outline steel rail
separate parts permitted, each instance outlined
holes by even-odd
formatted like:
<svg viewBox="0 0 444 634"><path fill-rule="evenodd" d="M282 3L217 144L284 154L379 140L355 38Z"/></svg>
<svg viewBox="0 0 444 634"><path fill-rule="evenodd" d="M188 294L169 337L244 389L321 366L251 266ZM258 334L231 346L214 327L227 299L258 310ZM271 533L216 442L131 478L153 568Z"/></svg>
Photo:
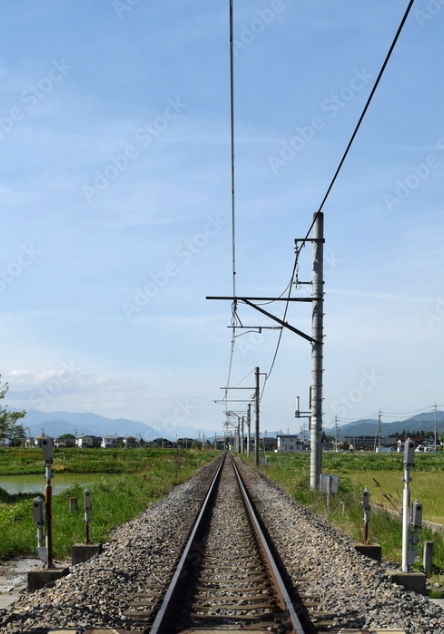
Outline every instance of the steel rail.
<svg viewBox="0 0 444 634"><path fill-rule="evenodd" d="M266 557L267 563L270 569L271 574L288 612L290 622L296 634L306 634L297 615L294 607L283 580L277 566L259 522L256 512L251 502L238 469L233 461L232 462L242 496L256 533Z"/></svg>
<svg viewBox="0 0 444 634"><path fill-rule="evenodd" d="M184 550L176 570L174 574L164 598L162 604L150 629L150 634L161 634L165 617L169 608L169 605L178 585L178 581L185 567L186 560L193 543L196 534L200 527L207 510L208 505L222 469L225 461L226 453L219 466L207 493L198 516Z"/></svg>

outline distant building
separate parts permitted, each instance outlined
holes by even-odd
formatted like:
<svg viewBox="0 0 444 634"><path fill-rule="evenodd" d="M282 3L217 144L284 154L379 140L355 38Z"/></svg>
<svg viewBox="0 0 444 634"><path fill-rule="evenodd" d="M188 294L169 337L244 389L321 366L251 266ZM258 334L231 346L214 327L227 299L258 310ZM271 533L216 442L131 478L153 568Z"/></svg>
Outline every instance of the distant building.
<svg viewBox="0 0 444 634"><path fill-rule="evenodd" d="M77 446L75 437L68 437L66 438L56 438L54 441L54 446L58 448L64 448L68 447L70 448L75 447Z"/></svg>
<svg viewBox="0 0 444 634"><path fill-rule="evenodd" d="M149 443L159 448L171 448L173 447L173 443L169 440L164 438L157 438L155 439Z"/></svg>
<svg viewBox="0 0 444 634"><path fill-rule="evenodd" d="M354 450L369 450L373 451L380 448L383 449L394 447L397 445L391 439L387 438L375 439L375 436L345 436L345 442L352 446Z"/></svg>
<svg viewBox="0 0 444 634"><path fill-rule="evenodd" d="M126 436L123 440L123 444L125 448L136 448L140 445L139 444L136 438L131 436L127 437Z"/></svg>
<svg viewBox="0 0 444 634"><path fill-rule="evenodd" d="M117 448L123 444L124 438L125 437L113 436L103 436L100 444L101 448Z"/></svg>
<svg viewBox="0 0 444 634"><path fill-rule="evenodd" d="M191 438L178 438L177 441L177 447L180 448L191 448L195 440Z"/></svg>
<svg viewBox="0 0 444 634"><path fill-rule="evenodd" d="M284 452L288 452L292 453L305 450L306 448L305 442L296 435L277 435L277 446L276 453Z"/></svg>
<svg viewBox="0 0 444 634"><path fill-rule="evenodd" d="M101 442L102 438L97 436L90 435L86 435L76 439L76 446L80 448L98 448L101 446Z"/></svg>

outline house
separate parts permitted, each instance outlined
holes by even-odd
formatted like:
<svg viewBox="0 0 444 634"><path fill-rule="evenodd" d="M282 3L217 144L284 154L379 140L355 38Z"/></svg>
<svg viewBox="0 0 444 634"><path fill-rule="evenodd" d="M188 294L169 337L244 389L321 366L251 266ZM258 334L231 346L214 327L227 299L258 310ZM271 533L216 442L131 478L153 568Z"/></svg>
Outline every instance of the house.
<svg viewBox="0 0 444 634"><path fill-rule="evenodd" d="M77 445L77 441L78 440L73 437L67 437L63 438L56 438L54 441L54 446L58 448L63 448L70 447L68 448L76 447Z"/></svg>
<svg viewBox="0 0 444 634"><path fill-rule="evenodd" d="M276 453L284 452L288 452L292 453L305 450L305 442L296 435L277 435L277 446Z"/></svg>
<svg viewBox="0 0 444 634"><path fill-rule="evenodd" d="M101 440L100 447L103 448L117 448L122 445L123 445L124 437L114 436L103 436Z"/></svg>
<svg viewBox="0 0 444 634"><path fill-rule="evenodd" d="M195 440L190 438L178 438L177 441L177 447L180 448L191 448Z"/></svg>
<svg viewBox="0 0 444 634"><path fill-rule="evenodd" d="M41 448L42 446L42 440L47 436L43 435L40 435L42 436L37 436L33 438L27 438L25 444L26 448Z"/></svg>
<svg viewBox="0 0 444 634"><path fill-rule="evenodd" d="M76 439L76 446L80 448L97 448L101 446L101 437L90 435L86 435Z"/></svg>
<svg viewBox="0 0 444 634"><path fill-rule="evenodd" d="M173 447L173 443L169 440L164 438L158 438L154 439L150 444L159 448L171 448Z"/></svg>
<svg viewBox="0 0 444 634"><path fill-rule="evenodd" d="M123 440L123 446L126 448L136 448L140 445L139 444L136 438L131 436L127 437L126 436Z"/></svg>

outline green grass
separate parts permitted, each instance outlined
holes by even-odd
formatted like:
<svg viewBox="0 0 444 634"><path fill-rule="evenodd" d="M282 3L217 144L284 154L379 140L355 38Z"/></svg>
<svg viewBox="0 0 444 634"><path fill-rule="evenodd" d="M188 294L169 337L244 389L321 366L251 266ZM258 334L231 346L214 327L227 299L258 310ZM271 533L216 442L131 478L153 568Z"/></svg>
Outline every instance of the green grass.
<svg viewBox="0 0 444 634"><path fill-rule="evenodd" d="M90 485L92 505L90 529L90 542L107 542L113 529L135 517L151 503L167 495L174 486L189 479L197 469L219 454L214 452L187 450L104 450L80 450L79 461L75 460L78 449L65 449L54 459L54 467L64 463L69 465L69 472L76 473L100 472L105 474L99 483ZM9 495L0 488L0 558L8 558L19 555L34 555L37 544L35 524L33 520L32 501L36 494ZM53 497L53 557L65 558L70 555L72 544L84 542L83 488L75 486ZM79 510L71 513L69 502L70 497L77 497ZM29 460L28 465L32 465L31 459L26 454L20 458L22 462ZM3 466L12 469L3 454ZM40 464L38 472L42 472L41 452L38 450ZM11 450L10 459L16 459L16 450ZM108 466L108 472L102 466Z"/></svg>
<svg viewBox="0 0 444 634"><path fill-rule="evenodd" d="M55 448L53 452L53 468L54 474L61 473L135 473L141 470L149 470L161 454L163 460L167 457L174 462L176 453L175 449L77 449ZM14 449L0 448L0 475L44 474L44 469L41 449L28 449L20 448Z"/></svg>
<svg viewBox="0 0 444 634"><path fill-rule="evenodd" d="M272 479L278 482L300 503L305 505L315 513L325 516L329 522L356 541L363 541L363 524L362 493L365 486L370 490L373 509L370 514L369 541L380 543L384 559L399 564L401 563L402 527L400 516L395 512L401 510L403 484L402 479L404 471L403 454L358 453L323 453L323 473L339 475L339 493L333 496L329 508L326 503L326 496L309 489L310 456L301 454L268 454L268 464L260 466L260 470ZM415 455L415 464L411 472L411 500L419 499L423 505L423 518L439 523L444 524L444 455L440 454ZM423 541L434 541L434 553L435 579L444 584L444 536L424 525L419 534L418 558L413 566L421 570ZM387 509L375 510L375 504L383 504Z"/></svg>

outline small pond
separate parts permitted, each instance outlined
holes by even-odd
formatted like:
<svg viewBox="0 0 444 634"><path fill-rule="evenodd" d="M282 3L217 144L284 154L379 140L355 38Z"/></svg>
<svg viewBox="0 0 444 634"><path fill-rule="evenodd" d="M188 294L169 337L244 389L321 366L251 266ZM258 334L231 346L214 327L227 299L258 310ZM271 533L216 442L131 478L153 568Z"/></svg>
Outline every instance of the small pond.
<svg viewBox="0 0 444 634"><path fill-rule="evenodd" d="M0 488L4 489L8 494L12 495L20 493L38 493L43 494L46 484L45 476L43 475L6 475L0 476ZM74 485L79 485L83 487L87 487L94 483L100 482L103 477L108 480L114 476L107 474L93 473L95 474L55 474L51 482L54 495Z"/></svg>

